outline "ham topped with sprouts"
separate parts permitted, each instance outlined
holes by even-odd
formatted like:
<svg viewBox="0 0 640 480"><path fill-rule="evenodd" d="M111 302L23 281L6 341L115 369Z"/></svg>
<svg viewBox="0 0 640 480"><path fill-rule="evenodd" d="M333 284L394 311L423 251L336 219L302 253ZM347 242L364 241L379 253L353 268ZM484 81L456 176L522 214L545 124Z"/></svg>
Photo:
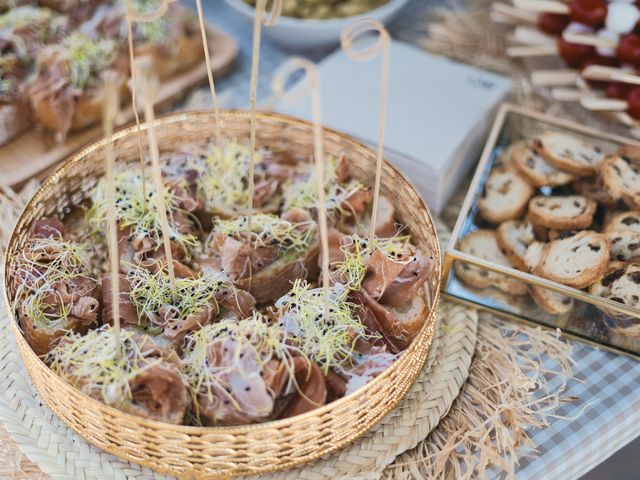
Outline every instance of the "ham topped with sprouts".
<svg viewBox="0 0 640 480"><path fill-rule="evenodd" d="M84 392L116 408L148 419L202 426L249 425L303 414L354 392L387 370L417 336L432 306L433 252L421 252L411 241L410 232L398 222L391 201L382 196L373 239L368 237L372 220L371 189L350 176L347 157L329 158L325 184L329 225L329 257L328 286L322 283L315 182L310 164L283 151L258 150L253 214L247 215L248 197L246 172L249 148L230 140L224 145L185 145L163 155L163 191L132 167L117 169L114 177L119 269L116 282L108 267L104 234L109 216L106 181L101 181L91 190L82 218L73 220L48 218L35 222L13 277L14 307L27 340L58 374ZM119 311L122 357L115 357L115 311ZM159 208L164 209L168 225L161 225ZM165 244L171 252L171 266L165 252Z"/></svg>

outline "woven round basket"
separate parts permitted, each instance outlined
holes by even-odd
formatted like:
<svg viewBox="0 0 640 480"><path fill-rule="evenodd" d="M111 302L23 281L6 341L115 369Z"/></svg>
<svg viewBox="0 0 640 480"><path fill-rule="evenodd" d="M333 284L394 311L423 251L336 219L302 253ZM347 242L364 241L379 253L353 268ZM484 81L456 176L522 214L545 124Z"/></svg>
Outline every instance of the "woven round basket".
<svg viewBox="0 0 640 480"><path fill-rule="evenodd" d="M124 413L85 395L54 374L31 349L24 338L10 308L9 314L20 352L33 383L47 404L64 422L93 444L120 457L165 473L185 478L223 478L276 471L311 461L345 446L363 435L396 406L409 390L425 362L435 330L441 268L439 247L434 223L420 196L406 179L389 163L383 165L381 192L390 198L400 221L409 226L413 241L421 251L432 254L436 263L433 276L426 282L433 293L432 307L418 335L411 345L387 370L364 387L345 397L302 415L286 419L243 427L203 427L178 426L152 421ZM119 162L134 162L138 160L136 127L119 130L111 139L104 139L85 148L70 158L47 180L29 203L17 224L5 254L5 303L11 306L14 293L8 286L14 260L25 244L33 221L44 216L62 212L67 206L82 203L104 173L103 150L107 142L113 141ZM257 120L257 146L288 150L302 158L311 158L313 146L312 124L301 120L276 114L259 113ZM215 119L211 112L186 112L163 117L157 120L156 129L161 152L170 152L183 143L202 142L211 137ZM349 137L325 128L324 143L326 155L346 154L354 177L369 185L373 183L376 153ZM243 142L249 139L250 113L243 111L225 111L222 115L225 136Z"/></svg>

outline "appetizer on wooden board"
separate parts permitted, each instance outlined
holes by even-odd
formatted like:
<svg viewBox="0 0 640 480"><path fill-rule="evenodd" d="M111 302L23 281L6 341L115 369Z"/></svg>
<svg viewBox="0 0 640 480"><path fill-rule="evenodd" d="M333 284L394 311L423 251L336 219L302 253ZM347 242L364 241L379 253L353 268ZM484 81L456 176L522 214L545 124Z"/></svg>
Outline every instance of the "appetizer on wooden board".
<svg viewBox="0 0 640 480"><path fill-rule="evenodd" d="M38 6L25 5L13 6L0 16L0 125L6 126L0 134L0 145L7 143L30 126L36 126L55 134L58 140L64 140L68 133L82 130L99 123L101 112L101 75L107 68L121 73L123 97L128 104L126 81L130 75L128 48L128 28L123 0L115 2L46 0L38 2ZM133 23L132 28L135 56L150 54L161 80L167 80L199 63L204 56L197 18L193 12L173 2L166 15L154 21L145 23ZM142 12L153 7L153 2L133 0L133 7Z"/></svg>

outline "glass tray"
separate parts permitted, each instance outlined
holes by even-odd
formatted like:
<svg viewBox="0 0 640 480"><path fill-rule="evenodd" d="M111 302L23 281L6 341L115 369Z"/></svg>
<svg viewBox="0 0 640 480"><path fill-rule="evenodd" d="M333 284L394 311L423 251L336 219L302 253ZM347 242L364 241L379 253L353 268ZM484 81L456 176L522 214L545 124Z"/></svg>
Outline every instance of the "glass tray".
<svg viewBox="0 0 640 480"><path fill-rule="evenodd" d="M529 322L560 330L566 335L634 356L640 357L640 311L610 300L510 267L491 262L458 250L459 241L468 234L480 228L496 229L477 215L477 203L482 194L489 172L510 143L550 130L566 132L578 137L582 137L613 152L622 144L640 144L633 140L604 133L567 121L509 104L503 104L498 113L467 194L445 253L443 281L443 291L446 297L458 302L472 305L518 321ZM528 293L522 295L508 294L492 286L480 289L469 286L459 279L456 270L463 264L473 268L483 276L497 273L526 284ZM540 293L551 291L561 294L561 301L574 304L568 312L561 314L552 314L539 307L531 296L531 291L536 289ZM542 187L536 194L549 195L552 190L548 187ZM603 208L599 207L598 215L604 215ZM553 191L562 193L562 187Z"/></svg>

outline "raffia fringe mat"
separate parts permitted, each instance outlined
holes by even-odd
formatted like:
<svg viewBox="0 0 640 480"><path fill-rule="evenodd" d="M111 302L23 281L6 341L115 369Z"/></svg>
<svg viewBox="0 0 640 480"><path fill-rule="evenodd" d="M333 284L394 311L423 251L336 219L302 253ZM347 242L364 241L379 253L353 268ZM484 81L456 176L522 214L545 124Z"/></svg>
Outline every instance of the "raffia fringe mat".
<svg viewBox="0 0 640 480"><path fill-rule="evenodd" d="M533 328L506 324L492 316L483 314L480 323L476 310L443 302L439 316L439 325L426 366L405 400L374 429L359 441L337 453L303 468L276 473L262 478L277 480L397 479L422 478L476 478L492 467L512 476L519 454L534 447L528 434L530 427L543 427L559 402L571 373L568 357L570 346L551 332ZM0 315L0 419L5 428L0 428L0 479L34 478L77 479L157 479L164 478L147 469L120 460L90 445L63 424L40 400L22 364L6 315ZM4 246L16 217L36 187L34 182L18 193L0 186L0 249ZM550 390L552 375L539 369L537 359L544 354L556 362L554 373L562 379L558 388ZM444 242L448 237L448 230L440 222L438 234Z"/></svg>

